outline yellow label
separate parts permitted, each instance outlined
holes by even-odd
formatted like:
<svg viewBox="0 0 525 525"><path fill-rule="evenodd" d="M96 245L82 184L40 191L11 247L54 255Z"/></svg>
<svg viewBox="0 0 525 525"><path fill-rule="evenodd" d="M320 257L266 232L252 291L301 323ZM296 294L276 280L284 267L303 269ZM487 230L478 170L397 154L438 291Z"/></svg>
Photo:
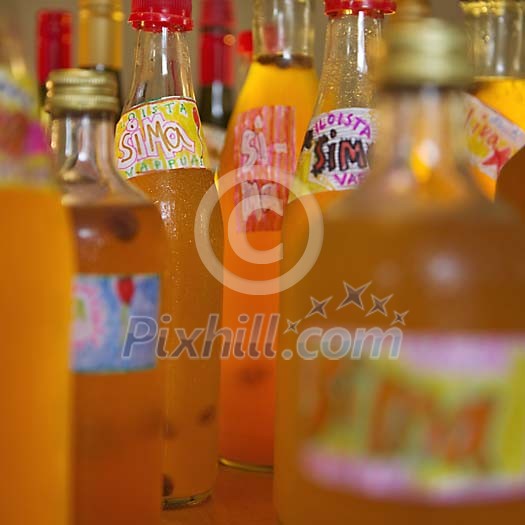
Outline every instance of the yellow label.
<svg viewBox="0 0 525 525"><path fill-rule="evenodd" d="M116 149L117 168L126 179L154 171L165 171L186 168L209 168L209 160L197 106L194 100L177 97L169 97L137 106L123 115L117 126L115 143Z"/></svg>
<svg viewBox="0 0 525 525"><path fill-rule="evenodd" d="M304 370L303 384L319 386L307 409L311 429L303 454L303 465L306 473L320 483L383 498L420 500L443 504L494 499L498 500L525 495L525 382L525 340L522 334L458 334L405 333L398 356L391 357L384 352L360 358L356 355L325 368L324 373L310 367Z"/></svg>

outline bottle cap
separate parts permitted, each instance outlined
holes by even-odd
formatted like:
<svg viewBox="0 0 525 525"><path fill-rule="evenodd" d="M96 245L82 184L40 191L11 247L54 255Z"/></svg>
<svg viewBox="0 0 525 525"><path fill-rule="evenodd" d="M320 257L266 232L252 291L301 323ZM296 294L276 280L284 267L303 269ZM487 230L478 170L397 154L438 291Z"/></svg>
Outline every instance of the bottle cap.
<svg viewBox="0 0 525 525"><path fill-rule="evenodd" d="M51 113L60 110L80 112L97 111L106 111L114 113L119 112L118 84L115 75L109 72L102 72L94 70L74 69L63 69L52 72L46 86L47 90L46 105L46 110Z"/></svg>
<svg viewBox="0 0 525 525"><path fill-rule="evenodd" d="M43 85L47 79L50 72L56 69L69 68L71 66L72 24L72 17L70 12L61 10L59 11L49 11L39 11L37 20L38 30L38 76L39 84Z"/></svg>
<svg viewBox="0 0 525 525"><path fill-rule="evenodd" d="M233 31L235 24L235 15L232 0L202 0L201 5L200 28L209 27L225 28L230 31Z"/></svg>
<svg viewBox="0 0 525 525"><path fill-rule="evenodd" d="M396 2L393 0L325 0L325 13L328 15L335 15L343 11L352 11L356 12L365 11L373 11L385 14L390 14L396 12Z"/></svg>
<svg viewBox="0 0 525 525"><path fill-rule="evenodd" d="M142 29L148 31L158 31L162 28L168 28L178 31L189 31L193 28L192 9L192 0L132 0L131 14L129 20L132 25L135 29Z"/></svg>
<svg viewBox="0 0 525 525"><path fill-rule="evenodd" d="M472 70L467 52L468 48L464 32L458 27L436 18L414 18L410 19L401 19L389 25L385 33L382 61L378 65L378 80L385 86L423 86L464 87L469 85L472 80Z"/></svg>

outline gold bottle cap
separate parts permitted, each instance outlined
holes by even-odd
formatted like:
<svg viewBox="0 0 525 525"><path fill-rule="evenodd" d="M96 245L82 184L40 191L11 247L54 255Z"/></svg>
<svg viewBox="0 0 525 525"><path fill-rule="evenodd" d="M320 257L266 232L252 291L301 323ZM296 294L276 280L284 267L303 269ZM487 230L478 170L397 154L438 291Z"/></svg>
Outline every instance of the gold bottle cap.
<svg viewBox="0 0 525 525"><path fill-rule="evenodd" d="M430 0L397 0L397 6L396 15L394 15L397 19L401 18L405 19L427 17L431 15L432 9L431 5Z"/></svg>
<svg viewBox="0 0 525 525"><path fill-rule="evenodd" d="M381 84L388 86L420 86L427 85L457 87L466 87L472 82L472 68L468 56L468 46L466 38L461 29L440 19L427 17L415 18L402 18L392 22L385 32L385 39L381 61L378 65L378 78Z"/></svg>
<svg viewBox="0 0 525 525"><path fill-rule="evenodd" d="M51 113L62 110L83 112L88 111L107 111L117 113L119 109L118 87L115 75L111 73L92 70L74 69L63 69L52 72L46 86L47 90L46 105L46 110Z"/></svg>

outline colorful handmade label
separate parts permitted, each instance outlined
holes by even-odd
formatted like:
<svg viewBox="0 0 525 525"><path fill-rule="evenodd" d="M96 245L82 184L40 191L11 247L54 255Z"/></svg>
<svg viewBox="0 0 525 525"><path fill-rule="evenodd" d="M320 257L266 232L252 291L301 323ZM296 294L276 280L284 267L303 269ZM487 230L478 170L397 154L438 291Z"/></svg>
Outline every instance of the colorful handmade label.
<svg viewBox="0 0 525 525"><path fill-rule="evenodd" d="M156 337L140 337L144 331L149 332L157 321L159 313L160 287L158 275L99 275L79 274L75 280L74 293L74 315L72 369L78 373L110 373L127 372L152 369L156 363Z"/></svg>
<svg viewBox="0 0 525 525"><path fill-rule="evenodd" d="M495 181L504 166L525 144L525 132L517 125L484 104L478 99L471 95L466 95L466 128L472 165L481 173Z"/></svg>
<svg viewBox="0 0 525 525"><path fill-rule="evenodd" d="M295 108L287 106L265 106L245 112L238 117L235 128L235 162L237 182L235 189L235 204L237 208L238 230L247 232L266 231L280 231L285 204L288 199L289 189L296 166L295 123Z"/></svg>
<svg viewBox="0 0 525 525"><path fill-rule="evenodd" d="M124 178L130 178L150 172L166 171L184 168L209 168L209 160L198 110L194 100L177 97L169 97L135 107L123 115L117 126L116 133L116 152L117 166Z"/></svg>
<svg viewBox="0 0 525 525"><path fill-rule="evenodd" d="M332 367L327 366L322 377L314 366L305 376L311 384L304 391L312 391L312 385L317 384L314 396L308 400L306 413L312 429L302 452L302 466L307 476L326 487L361 493L369 497L447 504L479 500L503 499L525 494L525 352L525 335L518 336L405 334L399 358L391 360L386 353L376 360L364 357L358 360L344 360Z"/></svg>
<svg viewBox="0 0 525 525"><path fill-rule="evenodd" d="M372 147L376 138L376 125L373 112L366 108L351 108L331 111L314 118L307 133L295 180L291 200L302 195L326 191L338 191L356 188L364 179L369 171L369 159Z"/></svg>
<svg viewBox="0 0 525 525"><path fill-rule="evenodd" d="M45 134L37 118L36 96L32 91L30 82L23 79L19 80L14 78L7 70L0 68L0 184L25 183L48 184L52 166L51 155Z"/></svg>

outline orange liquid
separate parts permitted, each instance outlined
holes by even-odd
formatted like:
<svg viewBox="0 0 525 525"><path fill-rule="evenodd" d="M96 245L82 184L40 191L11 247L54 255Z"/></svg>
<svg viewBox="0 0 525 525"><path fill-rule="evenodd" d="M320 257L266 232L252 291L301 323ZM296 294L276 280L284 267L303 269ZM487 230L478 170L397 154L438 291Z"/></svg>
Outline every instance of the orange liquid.
<svg viewBox="0 0 525 525"><path fill-rule="evenodd" d="M0 436L0 461L3 473L0 483L0 523L16 525L40 524L45 525L69 525L69 421L70 399L69 350L70 339L71 285L73 273L73 256L69 224L58 194L51 190L21 187L1 187L0 192L0 241L3 247L0 262L0 308L2 335L0 358L2 381L0 404L3 420Z"/></svg>
<svg viewBox="0 0 525 525"><path fill-rule="evenodd" d="M220 421L220 457L231 462L255 466L273 466L273 452L275 409L275 360L262 357L256 359L230 357L222 362ZM242 113L258 107L282 105L295 107L295 133L296 159L298 159L317 96L318 80L310 59L303 59L284 67L271 63L253 62L231 119L221 160L220 178L235 169L234 149L236 121ZM256 350L262 354L271 316L279 313L279 297L277 289L269 295L255 296L235 291L224 287L223 324L235 333L240 329L246 329L246 342L254 329L254 319L257 314L264 315ZM241 235L234 231L225 237L224 265L227 270L250 281L265 281L279 277L279 262L271 264L257 264L248 262L234 252L231 245L238 242ZM247 232L247 240L253 248L259 251L266 251L278 246L281 241L281 231ZM221 195L221 207L225 226L235 212L234 189ZM238 321L241 315L249 316L249 320L246 324ZM248 349L245 343L242 350Z"/></svg>
<svg viewBox="0 0 525 525"><path fill-rule="evenodd" d="M496 78L480 79L471 93L486 105L502 115L525 131L525 81L520 79ZM521 177L517 180L516 176L505 174L505 167L500 173L497 183L474 166L472 166L473 173L482 191L493 200L496 193L496 189L498 185L498 193L502 193L504 198L508 196L511 200L515 192L521 193L523 185Z"/></svg>
<svg viewBox="0 0 525 525"><path fill-rule="evenodd" d="M160 369L155 370L97 374L74 374L74 485L75 525L116 524L133 524L158 523L160 519L161 483L161 440L162 400ZM73 206L72 211L76 233L80 272L87 274L114 275L152 274L162 275L163 270L163 241L162 226L156 209L150 204L138 205L125 205Z"/></svg>
<svg viewBox="0 0 525 525"><path fill-rule="evenodd" d="M171 355L181 343L174 330L183 329L188 336L196 329L207 328L210 314L220 314L222 295L222 286L208 271L201 260L195 245L195 220L198 207L205 193L215 185L211 171L200 169L180 169L175 171L149 173L133 178L132 182L150 197L160 209L167 236L168 253L165 259L166 276L163 288L163 313L171 315L173 321L161 324L161 329L165 329L165 351ZM214 351L209 359L191 359L188 352L176 359L167 359L160 362L163 374L165 402L163 462L165 480L163 492L169 506L201 500L211 492L217 475L218 437L217 409L219 389L220 357L218 352ZM210 222L210 240L217 258L222 259L223 230L219 209L217 205ZM197 342L196 349L201 350L202 336Z"/></svg>
<svg viewBox="0 0 525 525"><path fill-rule="evenodd" d="M396 293L388 307L389 312L410 310L406 329L442 334L456 332L523 333L523 321L518 299L525 290L525 280L520 267L525 256L525 238L523 229L483 209L472 209L467 212L448 214L446 218L430 211L428 215L410 220L395 220L404 212L374 219L355 213L343 213L336 203L338 213L325 213L325 238L321 256L311 273L293 288L281 294L282 319L301 320L310 304L310 297L322 299L333 295L327 322L332 327L375 326L387 329L392 319L365 318L366 313L356 308L337 310L337 306L344 297L343 281L357 286L373 281L371 292L379 298ZM298 406L310 391L307 383L301 382L301 369L307 365L296 358L290 361L279 360L275 500L282 525L338 525L342 523L391 524L399 525L482 524L504 523L514 525L522 523L525 507L523 499L494 503L480 502L475 504L437 505L372 498L341 487L326 488L304 473L299 466L299 455L316 421L300 416ZM304 215L299 200L289 205L284 228L285 258L283 271L289 269L299 258L305 247ZM289 333L281 337L280 349L295 348L296 335ZM300 331L325 321L316 316L301 323ZM446 262L447 272L435 272L440 262ZM344 204L351 210L353 202L345 200ZM314 196L323 205L324 195ZM341 242L350 236L352 242Z"/></svg>

